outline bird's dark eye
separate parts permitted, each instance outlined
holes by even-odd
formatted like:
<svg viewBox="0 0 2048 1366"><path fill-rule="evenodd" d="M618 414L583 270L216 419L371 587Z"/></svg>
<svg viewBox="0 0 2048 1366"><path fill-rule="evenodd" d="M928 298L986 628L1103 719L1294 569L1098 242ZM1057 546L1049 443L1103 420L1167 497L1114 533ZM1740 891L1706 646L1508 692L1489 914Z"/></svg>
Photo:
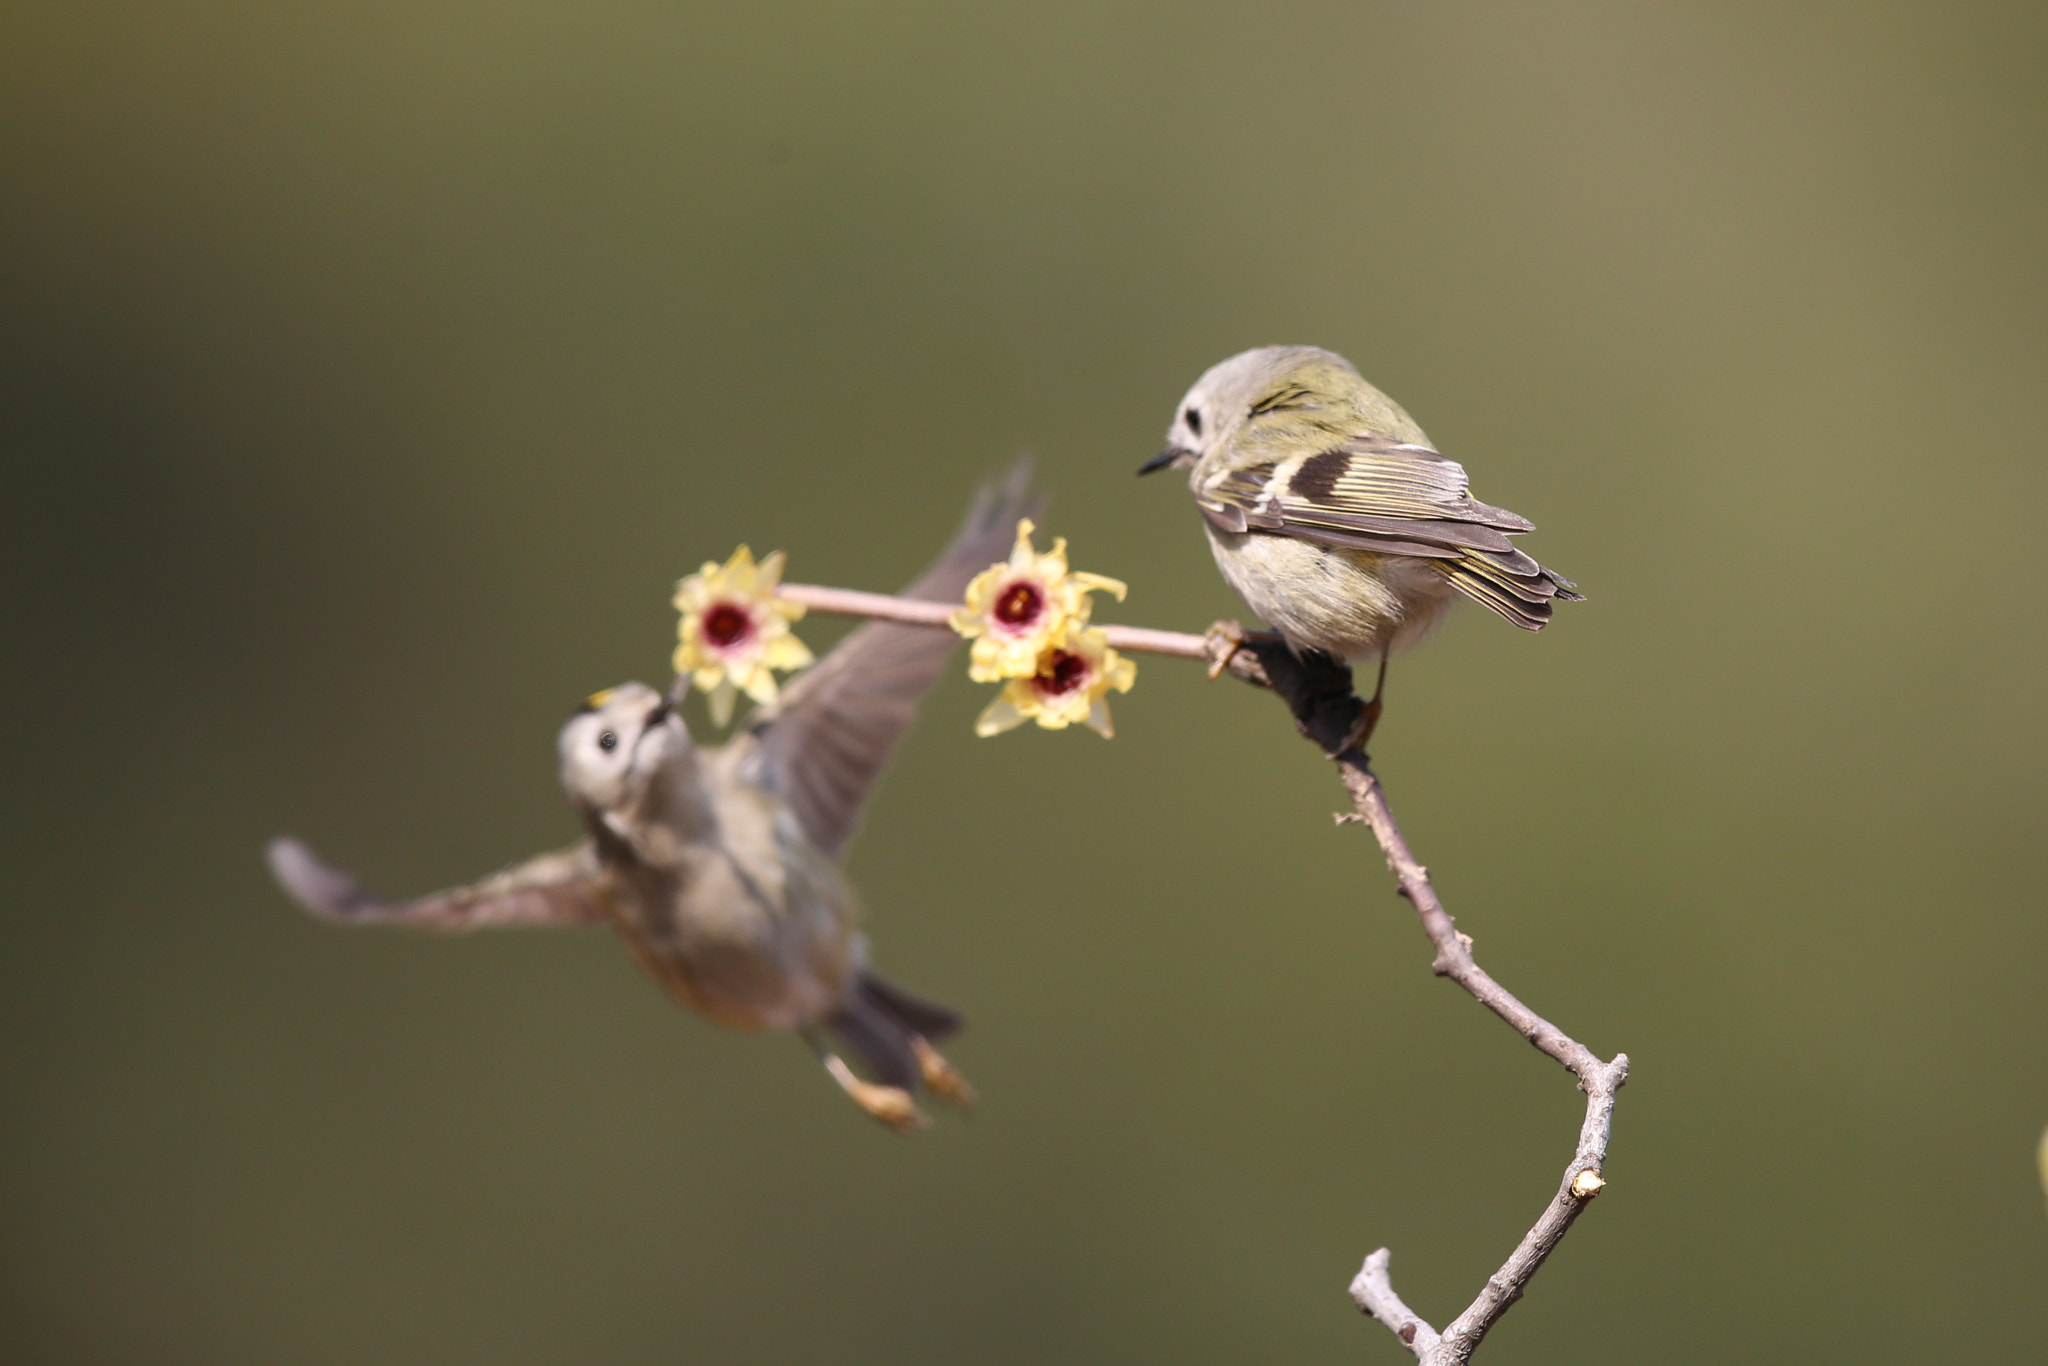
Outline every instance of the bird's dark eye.
<svg viewBox="0 0 2048 1366"><path fill-rule="evenodd" d="M1202 428L1201 415L1197 409L1190 407L1184 411L1183 419L1189 430L1196 436L1200 436Z"/></svg>
<svg viewBox="0 0 2048 1366"><path fill-rule="evenodd" d="M597 743L602 750L609 751L613 750L619 741L615 732L608 730L601 733Z"/></svg>

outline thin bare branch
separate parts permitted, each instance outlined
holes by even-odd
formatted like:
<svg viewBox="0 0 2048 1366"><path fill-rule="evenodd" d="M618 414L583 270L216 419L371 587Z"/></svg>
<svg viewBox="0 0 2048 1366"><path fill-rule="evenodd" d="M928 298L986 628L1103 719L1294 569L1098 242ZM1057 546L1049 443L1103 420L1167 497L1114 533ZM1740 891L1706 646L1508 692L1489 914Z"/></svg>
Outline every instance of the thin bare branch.
<svg viewBox="0 0 2048 1366"><path fill-rule="evenodd" d="M875 618L905 624L945 628L959 604L902 598L891 595L797 583L782 583L776 590L776 597L820 612Z"/></svg>
<svg viewBox="0 0 2048 1366"><path fill-rule="evenodd" d="M1425 1357L1437 1348L1441 1340L1439 1334L1402 1302L1392 1285L1389 1270L1391 1254L1387 1248L1381 1248L1368 1255L1362 1269L1351 1285L1351 1296L1363 1311L1378 1319L1405 1345L1414 1350L1418 1357Z"/></svg>
<svg viewBox="0 0 2048 1366"><path fill-rule="evenodd" d="M1389 1326L1424 1366L1463 1366L1493 1324L1515 1301L1587 1203L1599 1192L1616 1094L1629 1074L1626 1054L1606 1063L1518 999L1475 962L1468 937L1460 933L1403 836L1365 753L1353 746L1333 754L1359 819L1371 828L1396 878L1398 891L1412 903L1436 952L1433 970L1452 979L1538 1049L1572 1071L1587 1097L1587 1109L1573 1157L1550 1204L1471 1305L1438 1335L1403 1305L1393 1290L1385 1248L1374 1252L1353 1284L1352 1293L1360 1308ZM1331 753L1339 750L1351 734L1362 704L1351 691L1348 671L1324 661L1299 658L1270 638L1252 636L1227 659L1230 672L1274 691L1290 704L1302 733ZM1228 633L1211 632L1210 640L1227 641Z"/></svg>
<svg viewBox="0 0 2048 1366"><path fill-rule="evenodd" d="M940 603L806 584L780 584L776 596L818 612L876 618L899 623L949 629L949 619L959 604ZM1146 653L1197 659L1209 658L1209 646L1204 636L1134 627L1103 625L1109 647L1128 653Z"/></svg>
<svg viewBox="0 0 2048 1366"><path fill-rule="evenodd" d="M1226 671L1280 696L1291 709L1301 732L1335 759L1359 820L1371 828L1396 878L1398 892L1411 902L1435 950L1434 972L1451 979L1542 1052L1572 1071L1588 1100L1578 1142L1556 1193L1526 1235L1465 1311L1439 1333L1403 1303L1392 1286L1388 1249L1373 1251L1350 1287L1357 1306L1386 1325L1424 1366L1463 1366L1494 1323L1511 1307L1579 1214L1605 1185L1602 1173L1617 1093L1628 1077L1626 1054L1605 1062L1529 1007L1481 968L1406 841L1365 752L1348 744L1364 705L1352 689L1349 669L1324 657L1297 655L1270 633L1246 633L1222 622L1205 636L1114 626L1105 627L1110 645L1120 650L1208 660L1214 673ZM946 627L953 606L808 585L784 584L780 596L820 611L882 618L917 625Z"/></svg>
<svg viewBox="0 0 2048 1366"><path fill-rule="evenodd" d="M1452 979L1539 1049L1573 1071L1587 1097L1587 1110L1576 1151L1549 1206L1472 1304L1444 1330L1440 1343L1416 1355L1423 1362L1464 1363L1493 1324L1512 1305L1584 1207L1605 1183L1599 1174L1607 1149L1616 1094L1627 1078L1628 1062L1625 1053L1606 1063L1528 1007L1481 968L1473 958L1470 938L1459 933L1401 832L1364 754L1353 748L1340 758L1341 773L1359 814L1370 825L1396 877L1399 891L1412 902L1437 952L1433 970ZM1361 1308L1378 1313L1361 1300Z"/></svg>

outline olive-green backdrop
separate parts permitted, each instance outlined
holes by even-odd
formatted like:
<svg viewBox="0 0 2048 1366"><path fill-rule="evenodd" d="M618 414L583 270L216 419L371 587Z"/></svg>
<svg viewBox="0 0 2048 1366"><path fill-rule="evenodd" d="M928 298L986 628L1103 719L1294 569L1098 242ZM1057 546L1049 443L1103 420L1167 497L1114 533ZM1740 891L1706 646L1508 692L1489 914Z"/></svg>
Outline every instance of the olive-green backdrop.
<svg viewBox="0 0 2048 1366"><path fill-rule="evenodd" d="M1570 1079L1444 982L1363 831L1330 823L1341 789L1269 698L1148 659L1107 743L1084 731L971 736L987 690L950 676L887 775L852 857L883 967L972 1016L955 1056L983 1093L979 1112L904 1141L860 1118L791 1038L732 1036L669 1005L601 931L437 940L315 926L268 883L261 844L291 830L393 892L459 881L574 835L552 775L552 733L580 696L626 677L665 681L674 578L739 543L790 550L793 578L886 590L914 573L984 472L1032 450L1079 565L1132 583L1107 619L1191 630L1237 610L1173 481L1133 479L1195 374L1240 347L1310 341L1346 352L1472 471L1478 493L1540 523L1528 546L1589 593L1538 637L1468 610L1395 670L1376 758L1418 850L1491 969L1595 1050L1632 1054L1603 1195L1482 1354L1526 1363L2039 1360L2048 1319L2048 1217L2032 1155L2048 1113L2040 525L2048 492L2048 20L2031 5L1298 4L75 3L0 10L0 364L8 743L0 965L0 1357L34 1364L1388 1362L1406 1354L1344 1296L1362 1255L1388 1243L1407 1299L1439 1324L1470 1298L1555 1188L1581 1114Z"/></svg>

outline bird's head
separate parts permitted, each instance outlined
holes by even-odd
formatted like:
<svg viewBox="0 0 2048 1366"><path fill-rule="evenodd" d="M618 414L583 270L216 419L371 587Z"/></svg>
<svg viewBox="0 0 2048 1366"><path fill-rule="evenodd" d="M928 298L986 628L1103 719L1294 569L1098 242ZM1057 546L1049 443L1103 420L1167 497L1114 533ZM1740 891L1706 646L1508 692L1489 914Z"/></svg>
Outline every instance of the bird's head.
<svg viewBox="0 0 2048 1366"><path fill-rule="evenodd" d="M1274 442L1286 445L1341 439L1367 430L1402 436L1389 427L1413 428L1412 420L1369 384L1341 355L1320 348L1303 346L1271 346L1245 351L1213 366L1200 377L1177 406L1167 432L1167 447L1140 469L1141 474L1167 468L1191 469L1218 451L1243 452L1247 464L1261 457L1252 453Z"/></svg>
<svg viewBox="0 0 2048 1366"><path fill-rule="evenodd" d="M560 780L574 803L598 813L621 814L645 804L658 779L679 769L692 755L692 742L670 699L643 683L629 682L591 696L564 726L559 736Z"/></svg>

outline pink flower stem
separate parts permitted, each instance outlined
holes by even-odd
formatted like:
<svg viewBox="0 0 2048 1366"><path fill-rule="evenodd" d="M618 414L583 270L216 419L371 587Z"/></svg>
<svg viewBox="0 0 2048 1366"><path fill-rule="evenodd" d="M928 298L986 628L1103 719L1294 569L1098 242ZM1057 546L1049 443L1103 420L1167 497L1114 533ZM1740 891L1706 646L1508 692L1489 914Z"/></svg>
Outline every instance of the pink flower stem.
<svg viewBox="0 0 2048 1366"><path fill-rule="evenodd" d="M949 619L960 606L956 603L940 603L815 585L787 583L778 586L776 597L818 612L874 618L905 624L949 629ZM1211 657L1204 636L1136 627L1102 626L1109 646L1123 652L1146 653L1200 659Z"/></svg>

